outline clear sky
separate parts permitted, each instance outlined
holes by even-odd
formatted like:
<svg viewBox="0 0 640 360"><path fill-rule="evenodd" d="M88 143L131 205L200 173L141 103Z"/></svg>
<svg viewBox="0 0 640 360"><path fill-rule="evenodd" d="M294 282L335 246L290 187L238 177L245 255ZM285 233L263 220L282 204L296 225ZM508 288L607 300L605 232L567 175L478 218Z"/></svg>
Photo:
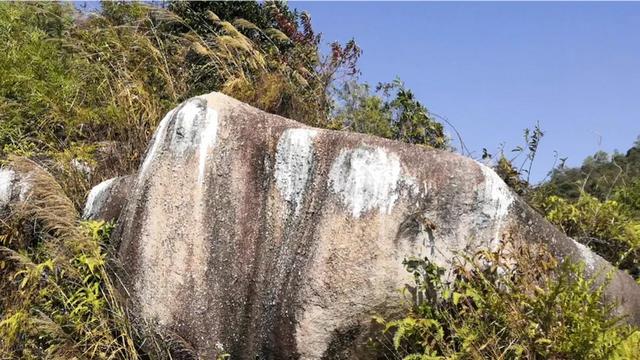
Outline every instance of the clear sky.
<svg viewBox="0 0 640 360"><path fill-rule="evenodd" d="M532 180L541 180L553 164L554 149L563 157L568 157L567 165L579 165L585 157L599 150L611 151L628 149L640 133L640 3L500 3L350 2L291 2L290 6L310 12L315 30L323 33L325 41L355 39L364 51L360 61L362 80L375 84L380 81L390 81L398 75L431 111L448 118L460 131L467 146L479 158L483 146L494 152L502 142L508 151L522 142L522 130L538 122L546 133L532 173Z"/></svg>

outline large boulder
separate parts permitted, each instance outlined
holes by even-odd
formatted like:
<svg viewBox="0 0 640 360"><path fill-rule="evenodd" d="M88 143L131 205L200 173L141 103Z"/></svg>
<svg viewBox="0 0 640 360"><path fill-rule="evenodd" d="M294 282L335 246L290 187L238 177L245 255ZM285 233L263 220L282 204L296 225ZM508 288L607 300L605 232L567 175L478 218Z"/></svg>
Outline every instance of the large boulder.
<svg viewBox="0 0 640 360"><path fill-rule="evenodd" d="M114 235L119 241L119 256L131 305L142 321L180 339L199 357L211 359L221 352L229 352L233 359L277 359L368 358L363 349L373 314L391 315L401 310L401 288L412 281L401 261L410 256L425 256L445 267L455 252L474 253L483 248L495 248L503 237L516 233L533 242L546 242L556 254L584 260L590 272L612 269L603 259L559 232L514 195L492 170L474 160L451 153L360 134L317 129L252 108L217 92L188 100L167 114L159 125L128 198ZM628 315L631 322L640 323L640 289L628 275L615 271L607 296L620 302L619 311Z"/></svg>

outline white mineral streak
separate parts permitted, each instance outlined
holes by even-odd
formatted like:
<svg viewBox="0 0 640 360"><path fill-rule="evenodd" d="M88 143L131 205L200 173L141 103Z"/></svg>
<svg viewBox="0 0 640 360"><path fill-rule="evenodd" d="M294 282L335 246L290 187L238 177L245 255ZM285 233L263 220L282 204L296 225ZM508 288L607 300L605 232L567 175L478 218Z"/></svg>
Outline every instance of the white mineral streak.
<svg viewBox="0 0 640 360"><path fill-rule="evenodd" d="M313 138L317 135L317 131L312 129L297 128L285 130L278 141L275 163L275 174L276 184L284 200L293 205L296 217L301 209L304 197L305 189L311 174L313 162Z"/></svg>
<svg viewBox="0 0 640 360"><path fill-rule="evenodd" d="M579 251L583 261L584 261L585 265L588 270L593 270L595 269L596 261L594 253L585 245L578 242L572 239Z"/></svg>
<svg viewBox="0 0 640 360"><path fill-rule="evenodd" d="M202 114L204 109L200 106L199 102L194 100L189 100L181 107L176 115L176 119L174 124L171 145L172 151L182 156L187 150L192 149L196 140L196 136L199 131L199 126L203 118Z"/></svg>
<svg viewBox="0 0 640 360"><path fill-rule="evenodd" d="M398 183L401 179L401 167L399 159L395 154L390 154L381 148L370 148L362 147L355 149L343 149L332 165L329 175L329 180L332 191L338 195L345 206L349 207L353 217L358 218L364 213L376 208L383 213L390 213L398 197L397 189Z"/></svg>
<svg viewBox="0 0 640 360"><path fill-rule="evenodd" d="M165 116L158 126L155 132L154 136L152 140L152 144L150 149L144 160L140 170L138 180L142 180L145 176L149 166L155 157L159 147L164 140L164 139L168 125L172 118L174 113L175 113L175 109L173 109Z"/></svg>
<svg viewBox="0 0 640 360"><path fill-rule="evenodd" d="M494 240L498 240L503 226L503 222L508 213L510 207L514 200L514 197L511 191L501 178L491 169L484 165L479 163L479 165L484 177L484 181L481 187L478 191L478 198L481 208L482 215L488 223L491 223L495 229Z"/></svg>
<svg viewBox="0 0 640 360"><path fill-rule="evenodd" d="M0 207L3 207L9 203L11 199L12 190L13 186L13 182L15 178L15 172L9 169L0 169Z"/></svg>
<svg viewBox="0 0 640 360"><path fill-rule="evenodd" d="M88 196L83 212L83 218L87 219L95 215L95 210L99 208L102 203L108 198L108 190L111 185L116 178L112 178L104 181L92 188Z"/></svg>
<svg viewBox="0 0 640 360"><path fill-rule="evenodd" d="M209 149L215 145L217 137L218 125L218 112L210 108L207 108L206 113L204 130L201 133L201 137L199 147L199 161L198 182L203 184L205 177L206 164L207 162Z"/></svg>
<svg viewBox="0 0 640 360"><path fill-rule="evenodd" d="M145 161L146 167L153 167L153 178L147 182L147 187L139 190L145 192L147 212L143 221L141 237L141 268L145 269L136 285L143 301L142 312L146 318L155 318L162 326L171 323L176 307L176 287L189 286L194 298L192 306L200 310L206 308L205 279L209 252L206 234L210 231L210 225L205 216L208 204L207 195L202 186L192 186L195 179L199 185L204 184L207 177L206 172L212 149L218 141L220 105L209 102L205 107L206 99L199 98L190 100L165 117L157 130L152 147ZM158 158L159 149L165 149L172 154L172 159ZM171 188L169 192L161 179L171 179ZM176 218L176 209L190 209L182 215ZM188 176L175 176L176 172L188 174ZM157 274L163 274L160 281ZM168 208L166 204L171 204L173 208ZM141 171L145 172L145 164Z"/></svg>

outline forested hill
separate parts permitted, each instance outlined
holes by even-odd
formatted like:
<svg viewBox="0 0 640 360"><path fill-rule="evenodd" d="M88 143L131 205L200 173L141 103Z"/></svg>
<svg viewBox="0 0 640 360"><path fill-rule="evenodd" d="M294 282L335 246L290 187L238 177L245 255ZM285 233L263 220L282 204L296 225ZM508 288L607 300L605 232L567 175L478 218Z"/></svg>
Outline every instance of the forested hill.
<svg viewBox="0 0 640 360"><path fill-rule="evenodd" d="M585 191L601 200L609 198L613 195L617 189L627 188L637 182L640 177L640 138L626 152L609 154L601 151L585 159L580 167L572 168L566 168L562 167L554 170L552 175L547 184L553 191L557 195L574 200L578 198L581 190Z"/></svg>

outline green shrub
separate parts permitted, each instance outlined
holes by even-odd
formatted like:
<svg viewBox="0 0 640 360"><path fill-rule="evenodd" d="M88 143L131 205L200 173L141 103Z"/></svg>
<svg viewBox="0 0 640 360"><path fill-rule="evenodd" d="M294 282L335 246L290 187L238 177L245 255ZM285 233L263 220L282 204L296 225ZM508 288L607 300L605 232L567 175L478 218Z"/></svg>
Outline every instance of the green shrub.
<svg viewBox="0 0 640 360"><path fill-rule="evenodd" d="M451 271L447 272L426 259L409 259L405 261L406 269L414 275L415 287L406 293L410 295L406 316L393 320L376 318L383 325L385 336L375 342L380 349L390 349L383 355L387 358L418 359L584 359L639 358L640 349L634 346L638 342L639 330L624 324L612 314L613 304L604 304L602 296L606 284L598 284L593 280L585 279L582 265L566 261L560 264L542 247L514 246L510 243L493 252L484 251L471 258L456 257Z"/></svg>
<svg viewBox="0 0 640 360"><path fill-rule="evenodd" d="M640 177L629 184L618 188L616 190L614 193L613 199L620 203L635 219L640 219Z"/></svg>
<svg viewBox="0 0 640 360"><path fill-rule="evenodd" d="M570 201L553 195L548 197L539 205L548 220L558 226L569 236L586 245L610 262L635 274L640 264L640 222L632 218L631 214L625 206L619 202L614 200L600 201L587 193L582 193L576 201Z"/></svg>
<svg viewBox="0 0 640 360"><path fill-rule="evenodd" d="M495 171L500 177L513 191L522 196L527 195L529 188L529 183L521 178L521 174L515 167L512 162L507 159L504 155L501 155L494 168Z"/></svg>
<svg viewBox="0 0 640 360"><path fill-rule="evenodd" d="M345 82L342 87L336 90L337 101L340 105L335 109L330 127L340 129L370 134L408 143L424 145L439 149L449 149L449 140L442 125L434 117L414 96L411 90L407 89L402 81L398 79L390 83L380 83L376 88L376 93L372 94L368 84L360 84L355 81Z"/></svg>

